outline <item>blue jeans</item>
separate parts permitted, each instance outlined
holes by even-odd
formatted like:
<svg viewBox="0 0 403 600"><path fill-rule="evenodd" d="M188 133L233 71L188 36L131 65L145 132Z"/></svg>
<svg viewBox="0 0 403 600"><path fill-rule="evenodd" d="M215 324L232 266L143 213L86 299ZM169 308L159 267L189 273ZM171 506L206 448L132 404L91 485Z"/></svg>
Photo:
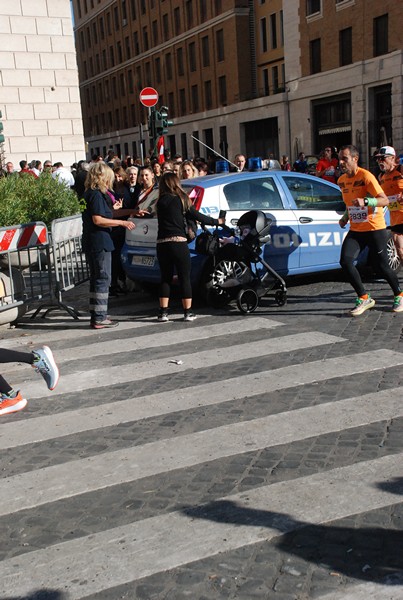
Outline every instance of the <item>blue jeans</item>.
<svg viewBox="0 0 403 600"><path fill-rule="evenodd" d="M90 289L89 306L91 318L91 322L102 321L107 318L109 288L111 281L111 252L103 250L96 252L90 252L86 255L90 273Z"/></svg>

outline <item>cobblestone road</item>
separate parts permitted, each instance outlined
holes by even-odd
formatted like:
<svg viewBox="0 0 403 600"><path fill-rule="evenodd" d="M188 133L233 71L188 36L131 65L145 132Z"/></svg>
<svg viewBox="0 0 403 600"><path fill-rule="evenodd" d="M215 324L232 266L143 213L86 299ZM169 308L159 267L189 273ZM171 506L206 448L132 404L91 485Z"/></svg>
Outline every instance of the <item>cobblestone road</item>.
<svg viewBox="0 0 403 600"><path fill-rule="evenodd" d="M17 329L0 329L3 347L32 348L41 343L50 344L62 369L57 391L49 394L33 372L24 365L4 365L4 375L30 399L24 412L1 418L0 555L0 599L93 600L216 600L401 599L403 595L403 489L402 316L391 313L392 295L383 283L373 282L368 286L377 303L373 310L354 320L348 314L354 299L349 286L331 275L325 283L304 279L293 281L287 306L279 307L268 297L253 315L243 318L233 306L219 312L199 306L197 322L182 323L179 311L167 325L155 321L155 300L136 292L111 303L110 311L122 321L118 330L90 331L86 317L76 323L60 312L47 319L25 320ZM69 297L74 305L85 306L85 287Z"/></svg>

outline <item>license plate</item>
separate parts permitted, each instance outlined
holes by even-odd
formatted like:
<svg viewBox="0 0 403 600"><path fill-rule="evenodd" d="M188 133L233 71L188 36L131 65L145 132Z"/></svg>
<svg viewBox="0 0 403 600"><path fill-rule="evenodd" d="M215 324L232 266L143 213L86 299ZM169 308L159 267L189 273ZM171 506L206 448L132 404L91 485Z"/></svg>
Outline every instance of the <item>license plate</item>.
<svg viewBox="0 0 403 600"><path fill-rule="evenodd" d="M153 267L155 263L155 257L153 256L149 256L133 255L132 258L132 264L140 265L142 266Z"/></svg>

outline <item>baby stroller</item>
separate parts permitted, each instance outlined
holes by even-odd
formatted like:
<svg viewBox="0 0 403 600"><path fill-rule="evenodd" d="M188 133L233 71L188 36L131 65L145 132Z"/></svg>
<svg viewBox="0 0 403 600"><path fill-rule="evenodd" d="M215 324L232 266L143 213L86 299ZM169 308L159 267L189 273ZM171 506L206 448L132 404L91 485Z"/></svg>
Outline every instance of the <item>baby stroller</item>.
<svg viewBox="0 0 403 600"><path fill-rule="evenodd" d="M284 305L287 300L287 291L285 282L282 278L261 256L262 246L270 240L269 232L271 223L262 211L253 210L242 215L237 224L240 231L240 237L239 244L233 243L228 243L219 247L214 257L214 263L208 285L207 302L218 309L235 300L240 311L245 314L253 313L258 306L260 298L266 295L273 289L275 302L280 306Z"/></svg>

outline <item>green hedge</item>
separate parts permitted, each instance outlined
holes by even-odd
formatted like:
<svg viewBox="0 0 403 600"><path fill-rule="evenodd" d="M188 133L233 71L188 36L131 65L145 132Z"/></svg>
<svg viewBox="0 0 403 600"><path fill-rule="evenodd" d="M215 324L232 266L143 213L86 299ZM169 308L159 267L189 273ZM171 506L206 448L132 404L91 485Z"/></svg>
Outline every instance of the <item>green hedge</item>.
<svg viewBox="0 0 403 600"><path fill-rule="evenodd" d="M79 214L83 209L82 204L73 190L53 179L49 173L43 173L36 179L29 174L21 176L17 173L0 179L0 226L8 226L37 221L43 221L48 227L54 219Z"/></svg>

